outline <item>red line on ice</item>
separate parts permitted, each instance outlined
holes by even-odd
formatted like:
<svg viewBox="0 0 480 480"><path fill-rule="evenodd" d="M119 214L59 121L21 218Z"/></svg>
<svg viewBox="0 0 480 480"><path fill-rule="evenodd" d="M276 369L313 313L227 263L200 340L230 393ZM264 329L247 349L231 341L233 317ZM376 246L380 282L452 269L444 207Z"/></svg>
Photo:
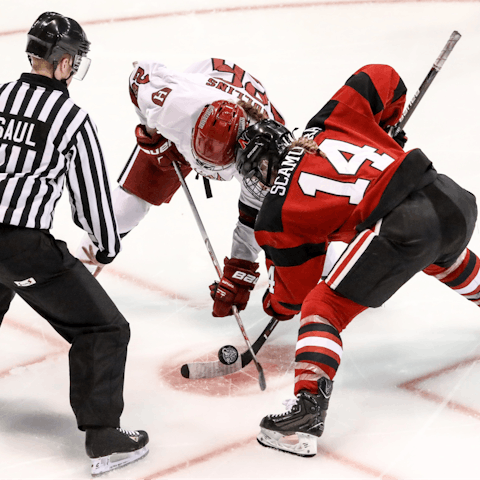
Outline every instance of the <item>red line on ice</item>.
<svg viewBox="0 0 480 480"><path fill-rule="evenodd" d="M353 0L329 0L312 2L278 4L212 8L208 9L197 9L186 11L179 11L152 13L141 15L137 15L115 18L88 20L81 20L81 25L92 25L108 23L117 23L133 21L139 21L178 16L195 15L204 15L220 13L229 13L244 12L264 10L272 10L302 8L307 8L323 6L343 6L369 4L375 3L379 4L400 3L430 3L434 2L449 3L465 3L473 1L471 0L361 0L357 1ZM20 34L25 34L29 26L24 29L19 29L7 31L0 31L0 37L4 36ZM479 0L472 0L478 2Z"/></svg>
<svg viewBox="0 0 480 480"><path fill-rule="evenodd" d="M8 315L4 320L5 324L12 328L23 332L38 339L46 341L52 349L51 351L37 357L24 363L18 364L12 367L10 367L0 372L0 379L7 377L12 374L12 370L19 368L26 368L33 365L38 364L51 359L61 354L65 354L68 350L68 343L60 338L55 338L45 334L29 326L24 325L16 319Z"/></svg>
<svg viewBox="0 0 480 480"><path fill-rule="evenodd" d="M467 415L476 418L480 420L480 411L466 406L451 400L447 402L445 398L438 394L423 390L420 385L423 382L451 372L457 369L462 368L476 362L480 361L480 356L476 356L471 358L460 361L454 364L429 373L409 381L403 383L397 386L399 387L433 402L440 404L445 403L445 406L459 413Z"/></svg>
<svg viewBox="0 0 480 480"><path fill-rule="evenodd" d="M335 0L330 2L324 1L308 3L246 6L193 10L181 12L165 12L154 14L105 19L82 21L82 25L92 25L108 23L118 23L132 21L139 21L178 16L211 14L299 8L308 8L322 6L332 6L393 3L430 3L432 0L363 0L359 1L347 0ZM174 466L159 471L147 477L142 477L142 480L153 480L188 468L208 461L226 453L243 448L254 440L250 437L245 440L229 444L224 447L186 461ZM418 384L426 380L479 360L480 357L475 357L399 385L399 387L438 403L443 403L444 399L438 395L423 391ZM177 294L145 280L139 279L128 273L123 273L110 268L110 273L148 290L159 292L163 295L185 301L191 301L187 297ZM375 477L379 477L382 473L321 447L319 453L329 457L345 465ZM43 338L58 347L60 342L54 341L35 330L13 321L12 326L34 336ZM480 412L450 401L446 406L460 412L480 419ZM18 367L26 367L47 360L60 353L57 349ZM19 34L25 34L27 28L0 32L0 37ZM471 0L437 0L445 3L466 2ZM12 369L0 372L0 378L7 376ZM384 480L396 480L391 476L386 476Z"/></svg>
<svg viewBox="0 0 480 480"><path fill-rule="evenodd" d="M213 459L221 455L235 451L250 445L255 440L250 437L246 439L226 445L222 448L218 448L213 451L185 461L179 464L159 471L143 478L140 480L153 480L177 473L193 466L198 465ZM382 472L368 466L366 466L330 451L322 447L319 447L319 454L330 458L344 465L376 478L380 478ZM398 480L394 476L383 476L382 479L387 480Z"/></svg>

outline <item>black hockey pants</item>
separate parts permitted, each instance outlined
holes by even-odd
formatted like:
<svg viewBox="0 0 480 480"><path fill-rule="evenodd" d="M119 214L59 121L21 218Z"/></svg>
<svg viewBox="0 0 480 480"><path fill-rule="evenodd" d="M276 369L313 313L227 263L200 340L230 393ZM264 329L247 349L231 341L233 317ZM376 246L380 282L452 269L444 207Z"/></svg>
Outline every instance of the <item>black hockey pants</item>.
<svg viewBox="0 0 480 480"><path fill-rule="evenodd" d="M78 427L82 430L90 426L102 426L119 427L123 406L123 391L125 364L130 333L129 325L102 287L82 263L70 254L64 242L56 240L47 231L15 227L0 223L0 324L15 293L21 297L57 331L71 346L69 354L70 376L70 402L77 419Z"/></svg>
<svg viewBox="0 0 480 480"><path fill-rule="evenodd" d="M343 270L341 276L333 269L327 278L326 283L339 294L361 305L371 307L379 307L413 276L432 264L447 268L453 265L468 244L473 233L477 217L477 209L475 197L446 176L439 174L435 181L422 189L411 193L404 201L390 212L373 228L369 239L370 243L365 242L362 252L347 263L343 260L350 255L350 250L366 238L367 231L361 232L338 261L336 265L342 265Z"/></svg>

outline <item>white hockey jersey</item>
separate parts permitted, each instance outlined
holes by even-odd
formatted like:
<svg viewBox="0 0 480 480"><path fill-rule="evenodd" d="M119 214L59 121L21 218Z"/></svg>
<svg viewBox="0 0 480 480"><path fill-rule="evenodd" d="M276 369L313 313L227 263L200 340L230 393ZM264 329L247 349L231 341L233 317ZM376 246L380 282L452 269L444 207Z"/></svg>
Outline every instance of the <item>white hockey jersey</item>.
<svg viewBox="0 0 480 480"><path fill-rule="evenodd" d="M192 134L196 121L205 106L217 100L227 100L235 103L240 100L253 104L260 112L265 112L268 117L284 123L283 118L269 100L266 90L260 82L239 66L226 60L212 58L194 64L181 73L168 68L162 63L151 61L134 62L134 68L129 80L131 96L141 123L156 130L162 135L174 143L177 149L196 172L209 179L229 181L235 176L241 183L240 202L258 211L262 203L254 198L243 185L242 178L233 165L218 171L207 170L198 162L192 152ZM232 257L253 261L257 258L260 249L254 238L253 229L239 221L234 232L232 250Z"/></svg>
<svg viewBox="0 0 480 480"><path fill-rule="evenodd" d="M217 180L230 180L237 174L234 165L226 169L214 172L202 168L192 153L192 132L199 115L205 106L217 100L227 100L233 102L241 100L254 104L260 112L265 112L269 117L284 123L283 119L270 102L265 89L261 83L234 63L219 59L207 59L191 66L183 72L177 72L168 68L162 63L147 61L135 62L133 71L130 76L130 84L132 99L141 123L155 129L166 138L175 143L177 149L196 172L206 177Z"/></svg>

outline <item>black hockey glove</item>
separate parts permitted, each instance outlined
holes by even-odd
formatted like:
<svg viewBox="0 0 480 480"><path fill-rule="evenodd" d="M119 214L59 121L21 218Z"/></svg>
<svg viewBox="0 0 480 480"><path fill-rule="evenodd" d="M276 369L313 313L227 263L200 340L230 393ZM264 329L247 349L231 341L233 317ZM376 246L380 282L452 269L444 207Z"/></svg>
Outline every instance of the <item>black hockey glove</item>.
<svg viewBox="0 0 480 480"><path fill-rule="evenodd" d="M405 145L408 139L408 138L403 130L401 130L393 137L392 137L403 149Z"/></svg>
<svg viewBox="0 0 480 480"><path fill-rule="evenodd" d="M403 149L408 139L406 135L404 130L400 130L398 131L392 135L392 137L401 147ZM391 135L393 130L394 133L396 130L395 126L393 126L388 128L387 132Z"/></svg>

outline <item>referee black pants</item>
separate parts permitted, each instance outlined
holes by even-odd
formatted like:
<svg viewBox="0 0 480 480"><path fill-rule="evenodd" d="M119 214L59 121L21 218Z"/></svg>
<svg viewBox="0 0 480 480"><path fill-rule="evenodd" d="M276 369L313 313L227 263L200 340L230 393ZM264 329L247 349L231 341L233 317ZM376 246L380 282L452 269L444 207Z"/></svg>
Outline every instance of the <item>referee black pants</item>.
<svg viewBox="0 0 480 480"><path fill-rule="evenodd" d="M81 430L91 426L119 427L123 406L123 391L125 364L130 333L129 325L102 287L82 263L70 254L64 242L56 240L47 231L15 227L0 223L0 324L15 293L21 297L57 331L71 346L69 354L70 382L70 402Z"/></svg>

